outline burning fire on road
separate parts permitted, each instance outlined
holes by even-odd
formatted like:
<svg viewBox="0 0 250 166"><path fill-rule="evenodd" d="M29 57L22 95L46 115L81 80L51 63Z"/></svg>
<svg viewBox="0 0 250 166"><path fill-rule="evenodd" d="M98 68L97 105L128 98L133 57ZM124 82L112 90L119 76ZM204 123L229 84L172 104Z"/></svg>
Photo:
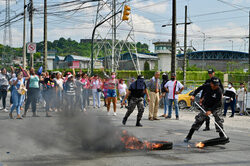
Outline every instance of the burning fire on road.
<svg viewBox="0 0 250 166"><path fill-rule="evenodd" d="M173 143L172 142L162 141L142 141L137 138L133 136L130 136L126 130L123 130L121 138L121 141L124 145L125 149L130 150L167 150L172 149L173 145Z"/></svg>

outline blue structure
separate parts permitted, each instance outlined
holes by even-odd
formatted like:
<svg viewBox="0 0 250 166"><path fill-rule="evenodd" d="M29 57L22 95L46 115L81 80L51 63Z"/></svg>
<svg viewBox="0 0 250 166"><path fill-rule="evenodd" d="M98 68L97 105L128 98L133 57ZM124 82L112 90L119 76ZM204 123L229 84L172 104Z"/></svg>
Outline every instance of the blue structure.
<svg viewBox="0 0 250 166"><path fill-rule="evenodd" d="M211 50L207 51L202 51L192 52L187 54L189 60L223 60L236 60L241 61L248 60L249 56L249 54L247 53L236 51L218 50ZM179 58L184 58L184 54L180 54L176 56Z"/></svg>
<svg viewBox="0 0 250 166"><path fill-rule="evenodd" d="M66 62L78 61L82 61L89 62L90 60L90 58L81 56L71 55L67 55L64 60Z"/></svg>

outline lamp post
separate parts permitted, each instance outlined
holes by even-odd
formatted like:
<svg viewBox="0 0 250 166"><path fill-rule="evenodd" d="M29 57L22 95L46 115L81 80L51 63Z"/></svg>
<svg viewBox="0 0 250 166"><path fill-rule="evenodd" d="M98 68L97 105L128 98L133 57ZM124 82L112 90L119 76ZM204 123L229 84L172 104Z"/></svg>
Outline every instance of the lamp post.
<svg viewBox="0 0 250 166"><path fill-rule="evenodd" d="M229 40L229 42L232 42L232 52L233 50L233 40Z"/></svg>

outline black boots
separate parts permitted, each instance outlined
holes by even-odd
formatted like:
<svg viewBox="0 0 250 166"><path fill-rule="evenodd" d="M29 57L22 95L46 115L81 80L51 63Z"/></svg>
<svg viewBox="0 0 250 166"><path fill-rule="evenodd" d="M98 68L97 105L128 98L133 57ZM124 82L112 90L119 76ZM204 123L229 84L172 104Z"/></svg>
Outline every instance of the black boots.
<svg viewBox="0 0 250 166"><path fill-rule="evenodd" d="M225 135L221 132L219 132L220 139L221 138L225 138Z"/></svg>
<svg viewBox="0 0 250 166"><path fill-rule="evenodd" d="M125 116L122 121L122 124L125 125L126 125L127 118Z"/></svg>
<svg viewBox="0 0 250 166"><path fill-rule="evenodd" d="M140 120L137 120L136 125L138 127L142 127L143 126L140 122ZM122 124L125 125L126 125L127 119L125 116L122 121Z"/></svg>
<svg viewBox="0 0 250 166"><path fill-rule="evenodd" d="M205 127L207 128L203 129L203 131L209 131L211 129L209 127Z"/></svg>
<svg viewBox="0 0 250 166"><path fill-rule="evenodd" d="M184 140L184 142L189 142L189 140L191 140L193 133L194 135L195 130L191 128L187 136Z"/></svg>
<svg viewBox="0 0 250 166"><path fill-rule="evenodd" d="M140 120L137 120L136 125L138 127L142 127L143 126L140 122Z"/></svg>

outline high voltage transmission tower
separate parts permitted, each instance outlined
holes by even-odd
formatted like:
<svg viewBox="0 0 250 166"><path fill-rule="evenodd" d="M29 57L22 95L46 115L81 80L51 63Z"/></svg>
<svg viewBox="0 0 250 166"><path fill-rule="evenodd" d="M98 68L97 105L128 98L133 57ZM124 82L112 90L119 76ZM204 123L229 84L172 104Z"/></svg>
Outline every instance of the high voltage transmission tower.
<svg viewBox="0 0 250 166"><path fill-rule="evenodd" d="M3 50L2 55L2 64L4 64L8 62L11 62L12 57L11 53L12 54L11 48L12 46L12 35L10 19L11 19L10 16L11 11L10 8L10 2L12 1L16 1L14 0L5 0L5 23L4 28L3 41L3 45L5 46ZM5 48L7 46L9 46L9 52L7 55L7 50Z"/></svg>
<svg viewBox="0 0 250 166"><path fill-rule="evenodd" d="M131 13L127 13L130 9L130 7L126 5L129 0L100 0L98 3L97 12L95 21L95 25L97 25L104 20L112 16L113 15L112 19L106 20L108 21L95 31L97 32L94 35L94 63L96 62L97 58L101 57L101 53L104 54L104 67L110 69L115 72L119 67L119 62L121 55L124 51L128 52L132 60L134 67L139 75L140 73L139 61L137 55L137 51L135 39L134 30L132 19L132 17L128 18L123 18ZM119 12L123 10L123 13ZM120 13L117 16L116 13Z"/></svg>

